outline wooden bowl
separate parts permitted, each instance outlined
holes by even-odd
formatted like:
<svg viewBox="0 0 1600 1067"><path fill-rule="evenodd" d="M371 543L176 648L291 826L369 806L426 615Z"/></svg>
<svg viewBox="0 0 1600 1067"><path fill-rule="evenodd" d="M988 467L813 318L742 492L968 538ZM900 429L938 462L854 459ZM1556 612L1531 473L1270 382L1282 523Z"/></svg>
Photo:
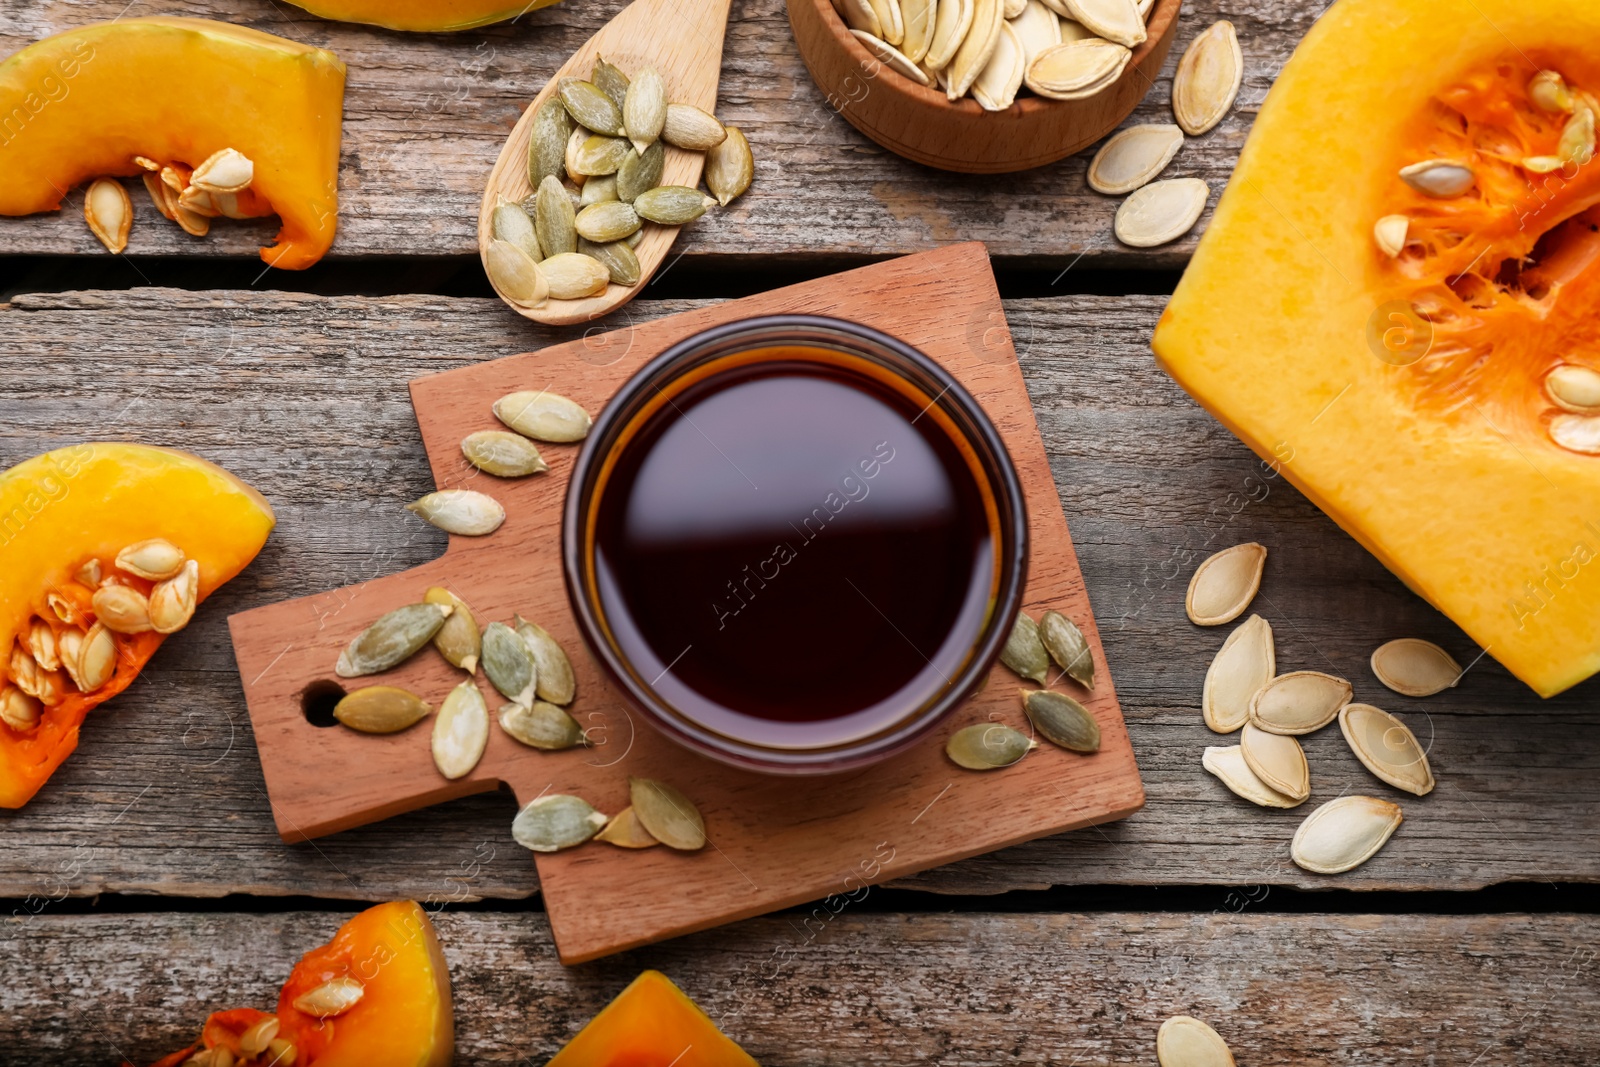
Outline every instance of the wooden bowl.
<svg viewBox="0 0 1600 1067"><path fill-rule="evenodd" d="M986 112L972 98L949 102L941 89L919 86L876 59L851 33L828 0L788 0L789 19L802 58L830 106L870 139L901 156L940 169L970 173L1000 173L1024 170L1060 160L1098 141L1127 117L1154 83L1171 47L1182 0L1158 0L1147 23L1148 39L1136 49L1120 79L1095 97L1079 101L1051 101L1028 93L1003 112Z"/></svg>

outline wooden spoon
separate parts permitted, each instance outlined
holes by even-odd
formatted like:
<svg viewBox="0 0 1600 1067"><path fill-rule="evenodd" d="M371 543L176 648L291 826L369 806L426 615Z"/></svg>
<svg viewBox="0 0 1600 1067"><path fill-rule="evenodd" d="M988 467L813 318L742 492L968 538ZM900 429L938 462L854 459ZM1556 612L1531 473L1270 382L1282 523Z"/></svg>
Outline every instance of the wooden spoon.
<svg viewBox="0 0 1600 1067"><path fill-rule="evenodd" d="M478 238L482 255L492 241L491 214L501 202L520 202L534 192L527 179L527 160L534 115L565 76L589 79L595 57L602 56L632 78L652 65L664 79L668 101L693 105L711 113L715 110L724 36L731 0L636 0L592 36L549 80L513 130L491 172L480 211ZM611 283L597 296L574 300L550 299L537 308L508 305L525 317L551 326L579 323L598 318L630 300L651 278L671 248L679 228L647 223L644 236L634 251L641 265L641 280L630 288ZM662 184L697 186L703 169L705 154L666 146Z"/></svg>

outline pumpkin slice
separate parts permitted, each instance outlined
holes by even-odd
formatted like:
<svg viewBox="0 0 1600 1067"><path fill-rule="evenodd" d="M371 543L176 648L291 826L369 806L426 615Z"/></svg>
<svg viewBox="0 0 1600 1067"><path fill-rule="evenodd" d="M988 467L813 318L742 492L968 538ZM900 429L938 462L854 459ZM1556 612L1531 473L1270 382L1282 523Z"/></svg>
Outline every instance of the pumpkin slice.
<svg viewBox="0 0 1600 1067"><path fill-rule="evenodd" d="M653 970L643 972L547 1063L546 1067L757 1067L756 1061L720 1032L713 1021L666 976Z"/></svg>
<svg viewBox="0 0 1600 1067"><path fill-rule="evenodd" d="M273 510L258 493L220 468L187 453L123 443L86 443L48 452L0 473L0 807L21 808L76 747L78 730L89 710L121 692L135 678L166 635L185 626L195 607L256 557L274 524Z"/></svg>
<svg viewBox="0 0 1600 1067"><path fill-rule="evenodd" d="M559 0L383 0L299 0L298 5L311 13L330 19L374 25L396 30L416 32L450 32L482 26L514 18L528 11L550 6Z"/></svg>
<svg viewBox="0 0 1600 1067"><path fill-rule="evenodd" d="M1343 0L1321 16L1281 74L1260 112L1231 184L1158 326L1152 345L1161 364L1217 418L1506 667L1543 696L1558 693L1600 670L1600 331L1600 166L1593 161L1591 118L1600 107L1600 5L1554 0Z"/></svg>
<svg viewBox="0 0 1600 1067"><path fill-rule="evenodd" d="M232 197L224 214L246 217L277 213L283 222L276 244L261 251L264 262L283 269L303 269L318 261L333 243L337 219L337 187L345 67L334 54L250 29L207 20L176 18L134 18L88 26L37 42L0 63L0 215L21 215L57 210L70 189L99 176L132 177L169 167L184 178L229 147L254 163L248 187ZM150 172L136 158L146 159L158 169Z"/></svg>

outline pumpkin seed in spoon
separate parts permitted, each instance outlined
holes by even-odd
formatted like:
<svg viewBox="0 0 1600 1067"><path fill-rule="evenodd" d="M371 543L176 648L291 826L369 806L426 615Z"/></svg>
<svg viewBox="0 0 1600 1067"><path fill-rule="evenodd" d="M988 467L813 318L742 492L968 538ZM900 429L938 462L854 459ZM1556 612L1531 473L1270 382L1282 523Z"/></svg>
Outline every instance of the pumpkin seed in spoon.
<svg viewBox="0 0 1600 1067"><path fill-rule="evenodd" d="M591 82L567 76L559 81L557 91L564 106L576 124L596 133L619 138L623 133L623 121L622 112L608 96Z"/></svg>
<svg viewBox="0 0 1600 1067"><path fill-rule="evenodd" d="M546 260L556 255L576 251L575 213L571 199L559 181L553 177L545 177L538 191L534 219L537 238Z"/></svg>
<svg viewBox="0 0 1600 1067"><path fill-rule="evenodd" d="M648 147L642 154L630 149L625 155L616 171L615 184L617 200L632 204L639 194L657 186L660 182L664 168L665 151L661 141L657 141Z"/></svg>
<svg viewBox="0 0 1600 1067"><path fill-rule="evenodd" d="M1184 145L1184 133L1178 126L1167 124L1144 124L1123 130L1111 138L1095 156L1088 170L1088 183L1095 191L1110 195L1124 195L1144 186L1164 170Z"/></svg>
<svg viewBox="0 0 1600 1067"><path fill-rule="evenodd" d="M590 81L610 99L619 110L623 109L630 80L621 69L607 61L602 56L597 56L591 71Z"/></svg>
<svg viewBox="0 0 1600 1067"><path fill-rule="evenodd" d="M550 296L555 299L568 300L597 295L605 290L610 280L609 272L606 267L591 257L573 252L554 255L541 263L540 268L548 281Z"/></svg>
<svg viewBox="0 0 1600 1067"><path fill-rule="evenodd" d="M1339 719L1341 731L1350 747L1362 764L1377 777L1396 788L1421 796L1433 791L1435 781L1424 749L1410 729L1394 716L1374 706L1352 703L1340 710Z"/></svg>
<svg viewBox="0 0 1600 1067"><path fill-rule="evenodd" d="M495 239L490 243L484 254L485 275L500 296L516 305L524 307L536 307L545 302L549 292L548 281L529 252L511 241ZM530 242L536 249L537 239Z"/></svg>
<svg viewBox="0 0 1600 1067"><path fill-rule="evenodd" d="M603 244L597 244L580 237L578 243L578 252L595 260L605 267L611 283L622 286L635 286L641 279L641 266L636 256L627 240Z"/></svg>
<svg viewBox="0 0 1600 1067"><path fill-rule="evenodd" d="M623 126L636 151L642 154L660 135L666 118L667 102L664 80L655 68L647 67L633 78L626 91L623 109Z"/></svg>
<svg viewBox="0 0 1600 1067"><path fill-rule="evenodd" d="M701 193L696 189L683 186L662 185L639 194L632 204L638 215L652 222L670 226L683 225L698 218L717 201ZM733 132L730 127L730 139Z"/></svg>
<svg viewBox="0 0 1600 1067"><path fill-rule="evenodd" d="M1406 696L1417 698L1430 696L1457 685L1463 673L1458 663L1441 647L1431 642L1413 638L1401 638L1382 644L1371 656L1371 669L1380 682L1392 690Z"/></svg>
<svg viewBox="0 0 1600 1067"><path fill-rule="evenodd" d="M722 142L726 135L725 127L715 116L691 105L679 103L668 103L661 138L665 143L690 151L707 151Z"/></svg>
<svg viewBox="0 0 1600 1067"><path fill-rule="evenodd" d="M528 174L529 187L537 189L546 177L559 176L564 167L567 143L573 131L570 115L558 97L552 96L540 107L534 118L529 145Z"/></svg>
<svg viewBox="0 0 1600 1067"><path fill-rule="evenodd" d="M494 239L508 242L520 248L531 260L536 261L543 257L536 235L533 220L519 204L507 202L496 208L492 218L491 226Z"/></svg>

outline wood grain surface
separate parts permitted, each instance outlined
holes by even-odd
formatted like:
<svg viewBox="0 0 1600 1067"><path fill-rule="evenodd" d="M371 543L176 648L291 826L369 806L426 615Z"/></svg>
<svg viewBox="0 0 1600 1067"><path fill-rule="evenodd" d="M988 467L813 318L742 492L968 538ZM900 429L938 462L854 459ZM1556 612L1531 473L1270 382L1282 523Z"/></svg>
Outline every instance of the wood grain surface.
<svg viewBox="0 0 1600 1067"><path fill-rule="evenodd" d="M995 1064L1153 1064L1155 1032L1163 1019L1182 1012L1208 1020L1227 1040L1240 1064L1312 1067L1592 1063L1594 1018L1600 1013L1596 952L1600 923L1594 916L1331 916L1138 914L1134 913L908 915L847 910L760 919L569 970L557 965L543 916L443 913L435 918L453 978L458 1064L538 1067L644 967L662 968L765 1067L880 1064L991 1067ZM0 926L0 950L29 959L28 978L5 989L0 1038L9 1062L54 1067L149 1061L192 1040L208 1010L225 1006L269 1008L295 959L331 934L342 917L320 911L282 914L33 918Z"/></svg>
<svg viewBox="0 0 1600 1067"><path fill-rule="evenodd" d="M951 893L985 893L1058 884L1275 884L1317 888L1468 889L1509 880L1600 881L1597 682L1541 702L1489 659L1476 662L1459 688L1419 702L1380 689L1365 664L1378 642L1406 634L1436 639L1466 664L1478 654L1456 628L1419 600L1289 486L1266 476L1258 461L1156 369L1146 347L1162 298L1067 297L1009 302L1006 311L1149 795L1146 810L1111 826L1068 833L935 870L904 884ZM510 842L511 797L485 794L302 845L283 846L274 829L223 620L233 612L400 571L438 557L446 537L402 509L433 484L404 384L414 377L583 336L579 328L545 329L517 318L495 301L413 297L376 299L145 289L133 292L27 295L0 309L0 466L93 434L178 445L220 462L266 492L281 520L263 555L169 642L131 689L88 721L81 748L26 810L1 814L0 892L46 910L58 896L124 892L209 896L237 893L447 901L529 895L536 887L532 862ZM1358 766L1335 730L1307 738L1315 804L1353 790L1401 802L1407 822L1374 862L1337 879L1306 874L1287 860L1287 843L1304 812L1263 812L1233 797L1199 767L1202 749L1219 741L1200 724L1203 672L1225 635L1184 621L1182 595L1192 566L1215 548L1252 539L1272 549L1257 609L1274 622L1282 665L1329 670L1353 681L1357 697L1402 715L1428 745L1439 788L1425 799L1393 792ZM637 301L624 312L641 320L698 304Z"/></svg>
<svg viewBox="0 0 1600 1067"><path fill-rule="evenodd" d="M1192 253L1194 236L1155 251L1123 248L1110 232L1119 199L1096 195L1084 182L1089 153L1029 172L1002 177L952 175L908 162L875 145L840 119L797 55L782 0L734 0L725 46L718 115L747 132L757 161L752 192L684 229L674 253L744 264L780 256L829 263L921 250L955 240L982 239L1003 262L1026 257L1042 268L1091 265L1178 266ZM43 36L121 14L213 16L334 50L349 66L340 190L340 233L331 255L476 255L478 210L485 182L503 143L534 94L578 46L625 5L623 0L569 0L507 24L453 35L407 35L319 20L281 0L76 0L0 0L0 52L7 54ZM1164 176L1201 177L1220 193L1270 81L1322 7L1277 0L1240 7L1215 0L1188 0L1165 69L1129 122L1171 122L1169 79L1187 43L1221 16L1236 22L1245 58L1245 81L1236 107L1217 129L1187 144ZM141 188L134 188L137 217L128 255L252 256L273 234L272 223L217 225L207 239L193 239L157 215ZM0 249L7 253L107 255L83 225L80 196L63 215L0 220ZM131 266L128 284L143 284Z"/></svg>

